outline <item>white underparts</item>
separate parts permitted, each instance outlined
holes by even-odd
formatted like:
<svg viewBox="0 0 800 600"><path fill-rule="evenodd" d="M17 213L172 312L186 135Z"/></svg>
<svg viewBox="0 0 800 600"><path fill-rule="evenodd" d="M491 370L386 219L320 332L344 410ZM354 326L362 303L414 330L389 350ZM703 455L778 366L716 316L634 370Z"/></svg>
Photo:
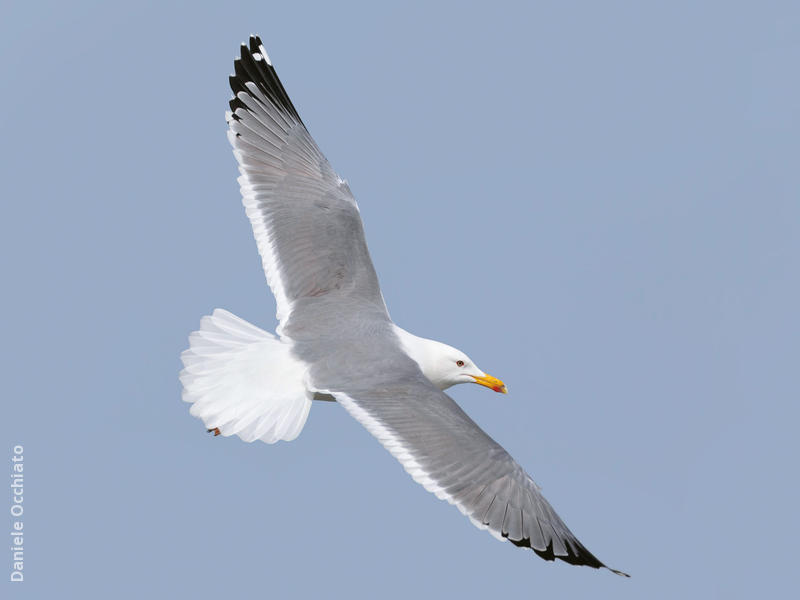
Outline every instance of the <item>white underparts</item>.
<svg viewBox="0 0 800 600"><path fill-rule="evenodd" d="M185 366L179 377L184 387L183 400L192 403L191 414L201 419L208 429L218 428L223 436L238 435L243 441L250 442L259 439L267 443L274 443L280 440L290 441L298 436L307 419L313 395L304 384L306 366L291 354L289 345L263 330L224 310L216 309L213 314L202 318L200 330L192 333L189 339L190 347L180 355Z"/></svg>

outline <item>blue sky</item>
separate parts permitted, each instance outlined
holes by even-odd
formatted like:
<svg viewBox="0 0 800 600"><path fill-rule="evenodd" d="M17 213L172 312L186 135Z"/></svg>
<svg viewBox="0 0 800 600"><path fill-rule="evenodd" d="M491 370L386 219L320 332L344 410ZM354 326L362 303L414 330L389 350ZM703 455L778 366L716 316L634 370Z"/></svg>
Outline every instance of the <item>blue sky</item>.
<svg viewBox="0 0 800 600"><path fill-rule="evenodd" d="M25 449L25 583L3 585L15 599L82 593L82 597L305 597L323 594L361 598L540 596L556 598L746 598L795 590L797 506L800 217L800 10L793 2L535 3L272 4L263 2L187 3L16 3L6 8L0 30L0 188L5 208L1 234L6 461L17 443ZM531 473L567 524L600 559L633 575L632 579L545 561L474 529L456 510L419 488L386 451L336 404L315 405L299 439L273 446L210 438L180 399L178 356L200 317L219 306L272 331L275 310L241 203L224 121L232 59L249 33L259 33L309 130L359 201L374 262L393 318L407 330L455 345L510 385L508 397L467 385L451 391L456 400Z"/></svg>

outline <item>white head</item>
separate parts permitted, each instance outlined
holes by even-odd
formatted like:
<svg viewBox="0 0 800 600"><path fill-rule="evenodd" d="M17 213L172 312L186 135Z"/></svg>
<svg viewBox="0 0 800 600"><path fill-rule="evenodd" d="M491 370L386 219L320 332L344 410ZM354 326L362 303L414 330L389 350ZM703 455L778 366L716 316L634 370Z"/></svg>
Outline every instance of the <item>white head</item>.
<svg viewBox="0 0 800 600"><path fill-rule="evenodd" d="M413 335L395 325L395 330L406 352L420 367L423 373L434 385L443 390L460 383L476 383L490 388L497 392L508 393L504 382L480 370L467 355L459 350L443 343Z"/></svg>

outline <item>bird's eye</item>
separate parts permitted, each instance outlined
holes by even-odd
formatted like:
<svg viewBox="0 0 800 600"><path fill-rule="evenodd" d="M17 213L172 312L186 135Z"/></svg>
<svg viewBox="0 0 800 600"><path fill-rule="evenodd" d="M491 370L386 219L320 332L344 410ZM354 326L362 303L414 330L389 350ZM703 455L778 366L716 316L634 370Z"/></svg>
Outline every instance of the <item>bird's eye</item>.
<svg viewBox="0 0 800 600"><path fill-rule="evenodd" d="M457 360L456 363L458 367L463 367L465 363L464 362L463 360Z"/></svg>

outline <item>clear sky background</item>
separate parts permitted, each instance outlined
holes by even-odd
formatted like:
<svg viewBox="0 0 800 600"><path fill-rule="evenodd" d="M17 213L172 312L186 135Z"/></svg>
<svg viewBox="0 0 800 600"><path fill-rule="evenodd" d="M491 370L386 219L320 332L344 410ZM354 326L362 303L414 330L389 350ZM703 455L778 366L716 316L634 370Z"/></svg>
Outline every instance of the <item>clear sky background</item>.
<svg viewBox="0 0 800 600"><path fill-rule="evenodd" d="M10 550L0 552L4 597L167 598L321 597L360 598L780 598L796 590L800 445L797 440L800 339L800 10L794 2L604 2L312 4L262 1L199 3L18 2L5 4L0 32L0 163L2 295L3 446L9 471L12 445L25 445L25 583L9 585ZM180 399L179 355L201 316L220 306L273 331L275 309L240 200L224 119L233 57L249 33L259 33L309 130L359 200L370 247L392 317L408 330L458 346L511 387L508 397L471 385L451 390L458 402L530 472L566 523L600 559L633 575L632 579L540 559L475 529L457 510L422 490L372 437L334 403L315 405L298 440L273 446L210 437Z"/></svg>

